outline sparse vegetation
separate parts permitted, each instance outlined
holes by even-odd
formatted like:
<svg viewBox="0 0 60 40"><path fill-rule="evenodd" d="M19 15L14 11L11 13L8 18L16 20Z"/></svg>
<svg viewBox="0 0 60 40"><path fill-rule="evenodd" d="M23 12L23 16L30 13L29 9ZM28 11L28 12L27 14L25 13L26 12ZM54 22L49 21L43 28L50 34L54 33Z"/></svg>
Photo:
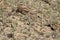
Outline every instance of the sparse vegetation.
<svg viewBox="0 0 60 40"><path fill-rule="evenodd" d="M0 40L60 40L60 1L58 0L0 0Z"/></svg>

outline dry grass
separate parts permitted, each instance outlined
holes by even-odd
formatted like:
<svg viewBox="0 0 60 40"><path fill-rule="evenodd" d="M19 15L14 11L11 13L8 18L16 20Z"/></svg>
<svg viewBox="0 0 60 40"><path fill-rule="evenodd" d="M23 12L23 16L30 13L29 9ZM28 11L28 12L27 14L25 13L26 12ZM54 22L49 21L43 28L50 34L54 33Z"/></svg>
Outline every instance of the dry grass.
<svg viewBox="0 0 60 40"><path fill-rule="evenodd" d="M58 0L0 0L0 40L60 40L60 13L59 15L60 11L60 1Z"/></svg>

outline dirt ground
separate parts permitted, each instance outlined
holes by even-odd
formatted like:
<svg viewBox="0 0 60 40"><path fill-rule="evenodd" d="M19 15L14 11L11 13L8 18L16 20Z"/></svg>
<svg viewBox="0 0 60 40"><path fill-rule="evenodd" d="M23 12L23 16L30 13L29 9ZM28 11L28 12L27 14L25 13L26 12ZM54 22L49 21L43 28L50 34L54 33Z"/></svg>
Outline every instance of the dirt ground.
<svg viewBox="0 0 60 40"><path fill-rule="evenodd" d="M60 0L0 0L0 40L60 40Z"/></svg>

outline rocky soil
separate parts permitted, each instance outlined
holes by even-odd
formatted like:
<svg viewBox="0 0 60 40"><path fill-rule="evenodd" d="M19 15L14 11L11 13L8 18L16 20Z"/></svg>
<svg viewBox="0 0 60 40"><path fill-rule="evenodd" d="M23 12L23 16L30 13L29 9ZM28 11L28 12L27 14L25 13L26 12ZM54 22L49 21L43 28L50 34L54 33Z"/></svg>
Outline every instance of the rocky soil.
<svg viewBox="0 0 60 40"><path fill-rule="evenodd" d="M60 0L0 0L0 40L60 40Z"/></svg>

